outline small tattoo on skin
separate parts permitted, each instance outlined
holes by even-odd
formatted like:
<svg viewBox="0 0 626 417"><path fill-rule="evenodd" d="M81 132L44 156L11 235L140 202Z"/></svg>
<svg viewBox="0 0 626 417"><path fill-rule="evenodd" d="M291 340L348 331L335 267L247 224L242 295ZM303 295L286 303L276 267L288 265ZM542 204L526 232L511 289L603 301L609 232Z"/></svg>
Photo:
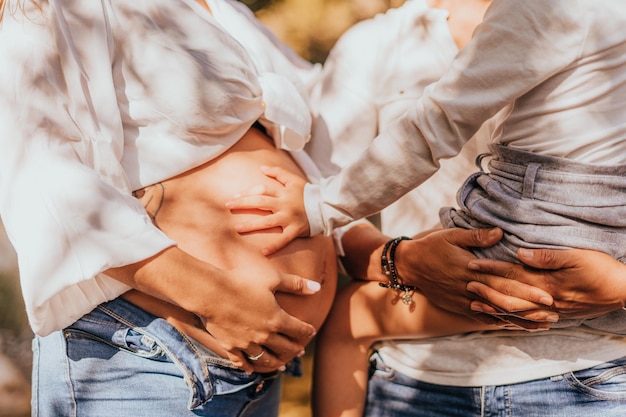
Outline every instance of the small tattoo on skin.
<svg viewBox="0 0 626 417"><path fill-rule="evenodd" d="M148 186L134 192L133 195L135 198L139 199L146 210L152 221L156 224L156 218L164 202L165 188L161 182Z"/></svg>

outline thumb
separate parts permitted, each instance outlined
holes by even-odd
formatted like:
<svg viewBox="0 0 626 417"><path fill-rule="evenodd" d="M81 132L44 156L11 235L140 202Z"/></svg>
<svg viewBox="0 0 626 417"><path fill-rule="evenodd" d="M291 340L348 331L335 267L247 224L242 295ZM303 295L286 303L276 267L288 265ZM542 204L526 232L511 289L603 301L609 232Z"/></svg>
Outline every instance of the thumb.
<svg viewBox="0 0 626 417"><path fill-rule="evenodd" d="M453 229L455 232L449 240L454 245L462 247L489 247L494 245L501 240L503 233L501 229L497 228L488 228L467 230L458 228L459 229Z"/></svg>
<svg viewBox="0 0 626 417"><path fill-rule="evenodd" d="M565 250L547 249L534 249L520 248L517 254L520 261L532 267L539 269L552 269L550 270L562 269L566 266L571 264L570 260L569 251Z"/></svg>
<svg viewBox="0 0 626 417"><path fill-rule="evenodd" d="M321 283L291 274L281 274L281 280L274 290L281 292L304 295L311 295L319 292L321 288Z"/></svg>

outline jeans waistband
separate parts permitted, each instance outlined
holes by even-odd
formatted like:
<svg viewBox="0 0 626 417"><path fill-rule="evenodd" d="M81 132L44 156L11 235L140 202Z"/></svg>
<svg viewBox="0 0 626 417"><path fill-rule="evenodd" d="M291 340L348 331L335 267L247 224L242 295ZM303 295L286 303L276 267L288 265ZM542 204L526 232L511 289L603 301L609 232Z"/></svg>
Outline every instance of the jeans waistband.
<svg viewBox="0 0 626 417"><path fill-rule="evenodd" d="M626 195L623 191L626 187L626 165L600 165L583 163L564 158L536 154L499 145L490 145L491 159L488 164L490 176L512 191L518 193L522 199L532 199L576 206L585 206L589 204L598 207L613 207L619 210L626 205ZM481 158L485 155L480 155L477 164Z"/></svg>
<svg viewBox="0 0 626 417"><path fill-rule="evenodd" d="M495 158L489 164L501 162L509 164L512 173L523 173L523 169L527 166L532 163L540 165L542 170L551 171L560 171L566 173L570 173L584 175L600 175L621 177L626 176L626 164L612 165L602 165L585 163L570 159L548 155L535 153L497 144L490 144L488 147L491 154L483 154L478 156L478 160L490 155Z"/></svg>
<svg viewBox="0 0 626 417"><path fill-rule="evenodd" d="M219 356L180 332L164 319L153 315L121 298L102 304L69 327L92 334L106 341L127 349L130 345L138 352L145 351L147 355L154 356L155 350L164 353L164 358L176 364L183 373L190 390L189 409L197 408L210 400L213 396L238 391L262 381L276 378L280 374L276 372L268 374L248 374L234 367L230 361Z"/></svg>

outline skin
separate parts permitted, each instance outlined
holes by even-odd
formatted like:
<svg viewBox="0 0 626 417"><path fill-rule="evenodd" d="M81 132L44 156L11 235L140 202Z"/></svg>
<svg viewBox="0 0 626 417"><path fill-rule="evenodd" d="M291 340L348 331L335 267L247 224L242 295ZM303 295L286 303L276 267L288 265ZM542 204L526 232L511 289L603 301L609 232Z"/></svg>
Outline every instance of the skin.
<svg viewBox="0 0 626 417"><path fill-rule="evenodd" d="M472 247L490 246L501 238L501 230L493 229L468 232L459 230L431 231L416 239L399 245L396 258L398 270L405 283L416 286L421 293L414 295L414 309L407 312L390 291L383 290L374 283L352 283L339 294L328 321L319 336L316 354L313 407L315 416L361 416L363 411L363 403L368 376L365 366L370 344L382 338L418 338L442 336L470 331L499 329L534 330L547 329L561 317L574 318L592 318L623 307L626 299L623 265L603 254L590 251L551 251L520 253L520 260L533 268L487 260L478 260L468 251ZM294 218L302 218L304 206L293 204L301 193L302 182L273 167L267 167L264 171L276 184L248 191L228 203L229 207L262 207L274 216L239 224L238 231L243 232L280 225L284 230L284 235L265 248L265 253L271 254L294 236L303 236L309 233L308 224L293 222ZM389 238L373 231L360 230L352 243L348 236L356 227L344 236L345 264L351 276L361 279L387 281L380 271L380 259L383 245ZM459 45L465 41L461 36L472 32L467 30L452 34ZM290 194L290 186L298 191ZM532 258L526 258L531 253L536 255ZM335 395L340 388L342 395ZM467 4L460 2L459 8Z"/></svg>
<svg viewBox="0 0 626 417"><path fill-rule="evenodd" d="M213 223L194 224L184 228L168 214L172 208L181 206L172 199L179 191L181 195L207 194L186 185L191 177L199 176L210 189L211 183L200 169L167 183L167 202L159 206L158 220L161 227L175 233L180 240L180 244L138 263L108 270L106 274L136 289L124 295L126 299L166 319L173 325L248 372L265 372L277 369L282 370L289 360L304 353L304 348L314 336L331 304L325 300L331 299L334 292L332 263L324 262L302 268L290 267L280 261L262 262L257 257L246 264L232 261L242 252L226 250L229 238L216 242L207 240L216 228L230 223L222 221L233 214L226 210L223 202L202 202L206 205L219 204L220 210L214 210ZM304 298L292 296L312 295L309 308L321 311L316 317L311 317L304 308L294 307ZM314 274L324 270L315 279L326 283L324 290L317 282L293 273L285 273L279 269ZM247 357L259 355L263 348L263 361L251 362ZM210 13L212 12L205 0L196 1ZM301 313L299 318L285 311L285 307ZM143 197L147 200L159 189L154 188ZM246 257L252 258L250 242L248 242ZM183 208L189 211L198 206L192 203ZM332 245L327 242L323 244L326 252ZM255 254L260 255L260 248L255 248ZM258 238L251 244L261 244ZM223 261L230 255L231 262ZM206 301L219 299L219 303ZM285 258L278 255L275 259Z"/></svg>
<svg viewBox="0 0 626 417"><path fill-rule="evenodd" d="M623 307L626 299L626 266L603 253L586 250L520 250L519 258L532 267L475 258L468 249L472 247L488 247L502 238L500 229L465 230L455 229L429 231L398 245L395 259L399 274L405 283L417 286L422 293L413 294L413 304L409 307L398 300L398 293L378 287L377 280L386 281L380 266L382 249L389 238L371 225L357 225L345 233L342 241L346 255L343 262L348 273L361 281L353 281L340 291L327 322L318 336L313 393L314 416L358 417L362 415L368 377L366 364L371 344L380 339L416 339L442 336L480 330L547 330L560 317L575 318L592 318ZM459 314L439 308L435 304L445 306ZM334 395L340 388L342 396Z"/></svg>
<svg viewBox="0 0 626 417"><path fill-rule="evenodd" d="M258 355L264 349L262 360L241 362L244 368L265 372L281 368L296 355L301 355L305 346L321 325L329 310L335 293L337 275L335 250L332 238L321 236L296 240L290 245L268 258L261 253L261 247L278 231L270 230L242 235L234 232L234 224L242 219L264 214L257 210L228 210L224 203L233 192L267 180L257 167L263 163L279 164L297 176L305 176L286 152L276 149L271 139L255 129L251 129L243 138L220 157L186 173L145 189L137 193L156 225L179 244L173 251L181 251L194 259L192 263L205 262L217 270L191 284L187 278L171 281L172 291L183 291L191 300L163 302L163 298L141 287L124 295L127 300L167 320L184 333L192 337L223 357L234 359L232 353L237 351L239 358ZM298 287L301 275L309 277L321 286L320 291L306 297L278 292L274 294L278 277L284 277ZM308 323L302 334L284 333L287 323ZM215 276L222 277L219 285L214 286ZM239 333L237 341L232 333ZM196 292L202 296L197 300Z"/></svg>
<svg viewBox="0 0 626 417"><path fill-rule="evenodd" d="M514 312L520 307L512 300L502 294L513 293L508 287L509 282L519 282L541 288L550 293L554 300L551 306L562 318L583 319L598 317L626 306L626 265L601 252L580 249L558 250L541 249L533 250L520 249L517 256L526 266L514 265L487 259L475 259L467 265L474 271L497 275L506 278L498 288L485 282L471 281L466 288L487 302L473 301L470 306L474 311L495 314L493 306L498 306L502 311Z"/></svg>
<svg viewBox="0 0 626 417"><path fill-rule="evenodd" d="M355 279L340 290L327 321L318 337L314 367L313 404L314 416L343 417L357 417L363 415L367 384L369 379L367 361L372 343L385 339L418 339L438 337L475 331L498 330L524 330L514 322L521 320L504 317L500 320L492 315L473 312L469 314L456 313L439 307L419 292L412 293L410 305L400 300L403 292L382 288L377 284L388 280L381 270L381 257L386 242L390 239L371 224L358 224L344 234L342 242L346 256L342 259L347 272ZM457 302L464 297L476 297L460 285L456 285L459 274L468 271L468 262L475 258L468 250L473 246L490 246L501 238L501 232L496 229L482 233L457 229L426 232L412 240L402 241L396 248L395 263L402 280L414 279L418 265L429 264L428 271L423 276L435 282L446 282L446 288L452 288L447 296ZM550 323L523 321L524 326L536 330L549 328ZM550 295L529 287L530 294L551 301ZM559 316L547 310L553 321ZM406 263L414 266L409 269L405 267L399 272ZM522 300L534 308L537 304ZM469 312L470 301L464 302ZM422 252L414 252L418 245ZM342 396L334 395L340 389Z"/></svg>

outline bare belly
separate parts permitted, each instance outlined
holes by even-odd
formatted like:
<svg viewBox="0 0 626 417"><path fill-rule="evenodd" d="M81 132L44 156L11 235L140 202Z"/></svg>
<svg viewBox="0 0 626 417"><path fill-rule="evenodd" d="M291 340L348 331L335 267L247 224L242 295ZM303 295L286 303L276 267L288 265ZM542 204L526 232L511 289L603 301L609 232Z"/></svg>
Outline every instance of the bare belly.
<svg viewBox="0 0 626 417"><path fill-rule="evenodd" d="M260 211L248 212L230 212L224 205L235 194L256 185L273 181L259 172L262 165L280 166L302 176L302 172L287 153L276 149L270 139L255 129L251 129L239 142L220 157L184 174L145 189L145 194L139 196L159 228L178 243L179 247L193 256L224 269L266 267L270 266L283 272L292 273L320 282L323 287L318 294L311 296L300 296L278 293L277 298L282 307L289 313L319 328L326 317L335 293L337 277L337 264L334 246L331 238L320 236L296 239L287 247L270 257L263 256L260 250L277 231L273 230L241 235L235 231L235 225L250 217L266 214ZM198 327L195 316L171 304L166 304L143 293L131 291L123 297L152 313L165 318L176 327L225 357L225 353L209 335Z"/></svg>

